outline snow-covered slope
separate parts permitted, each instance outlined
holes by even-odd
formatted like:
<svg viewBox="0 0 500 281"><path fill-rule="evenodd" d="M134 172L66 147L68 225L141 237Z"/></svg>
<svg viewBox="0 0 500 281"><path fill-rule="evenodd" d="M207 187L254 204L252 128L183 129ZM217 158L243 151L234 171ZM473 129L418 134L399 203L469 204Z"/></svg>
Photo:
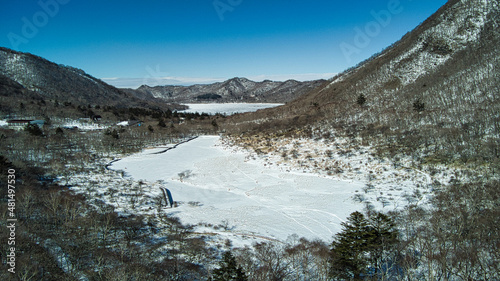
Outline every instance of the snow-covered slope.
<svg viewBox="0 0 500 281"><path fill-rule="evenodd" d="M497 119L500 105L500 97L496 94L500 86L499 68L500 64L500 9L498 1L470 0L451 0L427 20L390 47L357 66L337 76L323 86L304 95L282 107L252 116L245 116L246 120L252 119L260 119L282 124L287 122L294 125L301 121L299 126L320 124L332 127L342 123L382 126L388 126L392 129L408 130L427 125L449 128L465 126L478 126L483 131L494 131L494 123L488 121ZM425 111L416 115L412 105L418 100L425 104ZM361 94L365 97L366 102L361 108L357 103L357 99ZM274 124L266 125L272 128Z"/></svg>
<svg viewBox="0 0 500 281"><path fill-rule="evenodd" d="M354 192L361 189L363 183L340 180L308 173L286 172L277 167L269 167L259 160L248 159L248 154L238 150L234 151L222 146L218 137L201 137L162 154L141 154L128 157L114 163L112 169L124 171L126 175L136 180L144 180L153 184L145 194L152 197L162 194L159 185L168 188L172 193L174 200L180 202L179 207L165 210L181 218L182 222L201 226L227 224L233 234L248 236L260 236L284 241L288 236L294 234L310 238L331 239L332 235L341 230L340 223L353 211L364 206L351 200ZM182 171L186 176L180 178Z"/></svg>

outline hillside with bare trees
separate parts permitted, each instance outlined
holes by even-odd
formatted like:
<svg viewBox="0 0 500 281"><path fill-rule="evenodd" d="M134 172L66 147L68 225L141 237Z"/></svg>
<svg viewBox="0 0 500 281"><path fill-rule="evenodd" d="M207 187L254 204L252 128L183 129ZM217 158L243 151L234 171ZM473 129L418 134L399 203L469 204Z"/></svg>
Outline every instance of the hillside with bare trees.
<svg viewBox="0 0 500 281"><path fill-rule="evenodd" d="M36 56L0 48L0 115L0 168L3 172L0 194L1 237L2 280L431 280L500 280L500 55L500 9L498 0L450 0L440 10L390 47L327 81L313 82L321 85L280 107L229 116L178 112L152 93L118 90L75 68L55 64ZM234 79L223 91L232 99L242 97L228 92L248 80ZM193 91L191 98L212 99L219 95L208 90L201 93ZM299 237L295 223L312 237ZM314 238L319 228L332 238ZM283 94L298 84L286 81ZM11 120L15 118L32 116L43 120ZM348 210L349 216L341 215L337 210ZM252 229L240 232L239 225ZM40 127L30 121L43 121ZM27 121L16 128L15 122ZM249 218L258 218L254 225Z"/></svg>
<svg viewBox="0 0 500 281"><path fill-rule="evenodd" d="M54 63L32 54L19 52L6 48L0 47L0 87L6 89L14 84L18 89L23 88L23 95L18 91L2 91L2 105L14 108L19 104L9 104L26 97L26 93L30 92L29 98L36 96L38 101L54 103L71 103L76 106L101 105L115 106L124 108L133 107L151 108L167 110L181 107L176 107L145 93L128 93L109 85L77 68Z"/></svg>
<svg viewBox="0 0 500 281"><path fill-rule="evenodd" d="M309 131L316 129L324 133L344 133L361 135L367 140L400 146L409 154L421 147L426 155L433 155L446 163L461 160L465 162L478 157L490 162L498 162L500 138L500 118L498 114L500 105L499 48L499 5L497 1L450 1L435 14L396 43L357 66L345 71L311 92L284 106L255 113L236 116L227 125L228 132L240 132L249 130L285 133L291 128Z"/></svg>

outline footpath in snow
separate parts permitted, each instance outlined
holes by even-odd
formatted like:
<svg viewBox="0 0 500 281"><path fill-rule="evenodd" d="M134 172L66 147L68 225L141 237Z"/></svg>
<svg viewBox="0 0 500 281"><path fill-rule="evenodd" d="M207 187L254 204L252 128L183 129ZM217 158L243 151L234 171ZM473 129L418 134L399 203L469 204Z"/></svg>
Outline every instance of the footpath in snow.
<svg viewBox="0 0 500 281"><path fill-rule="evenodd" d="M246 152L233 150L222 145L218 136L202 136L160 154L155 154L147 151L127 157L112 164L111 169L123 171L136 181L143 180L150 183L161 181L162 185L170 190L174 200L181 203L177 208L165 209L181 219L182 223L197 225L226 225L232 234L264 237L284 241L288 236L293 234L310 239L318 238L329 242L335 233L341 230L340 224L352 212L363 208L362 204L354 202L352 198L356 190L361 190L364 184L356 181L344 181L329 177L312 174L281 171L278 167L266 165L263 160L250 160ZM147 192L149 197L161 195L161 190L156 186L151 186ZM181 172L188 176L180 177Z"/></svg>

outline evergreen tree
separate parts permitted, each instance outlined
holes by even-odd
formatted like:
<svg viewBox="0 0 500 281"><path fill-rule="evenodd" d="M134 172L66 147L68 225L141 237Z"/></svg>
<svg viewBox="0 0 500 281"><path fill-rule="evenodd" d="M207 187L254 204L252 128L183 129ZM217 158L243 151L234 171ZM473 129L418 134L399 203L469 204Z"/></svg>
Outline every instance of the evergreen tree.
<svg viewBox="0 0 500 281"><path fill-rule="evenodd" d="M117 130L115 128L114 130L108 129L105 133L105 135L110 136L115 139L119 139L119 134Z"/></svg>
<svg viewBox="0 0 500 281"><path fill-rule="evenodd" d="M364 95L362 94L360 94L357 99L357 104L361 106L362 106L366 103L366 99Z"/></svg>
<svg viewBox="0 0 500 281"><path fill-rule="evenodd" d="M213 275L211 279L213 281L244 281L248 280L248 279L242 268L238 266L236 260L230 251L224 253L223 259L220 263L220 268L214 270Z"/></svg>
<svg viewBox="0 0 500 281"><path fill-rule="evenodd" d="M343 230L337 234L335 241L332 244L331 273L332 277L339 279L348 279L361 280L366 271L369 264L368 255L374 236L369 225L369 223L362 213L358 212L353 212L346 221L342 223Z"/></svg>
<svg viewBox="0 0 500 281"><path fill-rule="evenodd" d="M397 262L392 254L398 239L398 233L395 224L389 216L381 213L375 213L370 215L368 219L360 212L354 212L349 217L346 222L342 223L343 230L335 236L336 238L332 244L331 255L331 273L332 277L342 280L361 280L370 275L376 275L385 276L390 273L391 269Z"/></svg>
<svg viewBox="0 0 500 281"><path fill-rule="evenodd" d="M218 128L218 124L216 120L214 118L211 123L214 128L217 129Z"/></svg>
<svg viewBox="0 0 500 281"><path fill-rule="evenodd" d="M27 124L24 130L34 136L43 136L43 132L38 125L34 124Z"/></svg>
<svg viewBox="0 0 500 281"><path fill-rule="evenodd" d="M424 103L419 99L417 99L413 104L413 109L418 112L421 112L425 110L425 103Z"/></svg>
<svg viewBox="0 0 500 281"><path fill-rule="evenodd" d="M160 119L158 125L160 127L166 127L165 121L162 119Z"/></svg>
<svg viewBox="0 0 500 281"><path fill-rule="evenodd" d="M397 262L396 258L397 252L396 246L398 242L399 231L397 230L395 222L388 216L378 212L372 215L371 215L369 219L373 235L373 238L370 249L370 265L377 275L384 275L391 274Z"/></svg>

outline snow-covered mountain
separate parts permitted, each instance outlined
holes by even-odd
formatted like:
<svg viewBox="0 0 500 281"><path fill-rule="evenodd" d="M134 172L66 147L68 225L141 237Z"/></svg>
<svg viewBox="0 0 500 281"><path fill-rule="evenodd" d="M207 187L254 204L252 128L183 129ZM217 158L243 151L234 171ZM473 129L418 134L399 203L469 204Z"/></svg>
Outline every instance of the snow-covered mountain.
<svg viewBox="0 0 500 281"><path fill-rule="evenodd" d="M499 1L473 0L450 0L432 16L393 45L360 64L333 78L328 82L282 107L265 111L252 116L243 116L246 120L254 118L259 120L258 124L268 123L266 128L274 128L278 122L283 130L290 126L319 125L329 127L345 124L357 124L362 126L387 127L393 130L408 130L425 126L437 128L454 128L485 133L498 131L500 104L500 27ZM362 95L366 101L363 105L358 104L358 98ZM424 107L416 111L414 106L417 102Z"/></svg>
<svg viewBox="0 0 500 281"><path fill-rule="evenodd" d="M267 80L261 82L257 82L244 78L234 78L227 81L203 85L181 86L160 86L152 87L144 85L135 90L126 90L130 92L137 92L150 95L171 102L181 102L185 103L194 102L265 102L282 103L290 101L311 90L319 86L326 81L318 80L302 82L294 80L290 80L283 82L279 82Z"/></svg>

